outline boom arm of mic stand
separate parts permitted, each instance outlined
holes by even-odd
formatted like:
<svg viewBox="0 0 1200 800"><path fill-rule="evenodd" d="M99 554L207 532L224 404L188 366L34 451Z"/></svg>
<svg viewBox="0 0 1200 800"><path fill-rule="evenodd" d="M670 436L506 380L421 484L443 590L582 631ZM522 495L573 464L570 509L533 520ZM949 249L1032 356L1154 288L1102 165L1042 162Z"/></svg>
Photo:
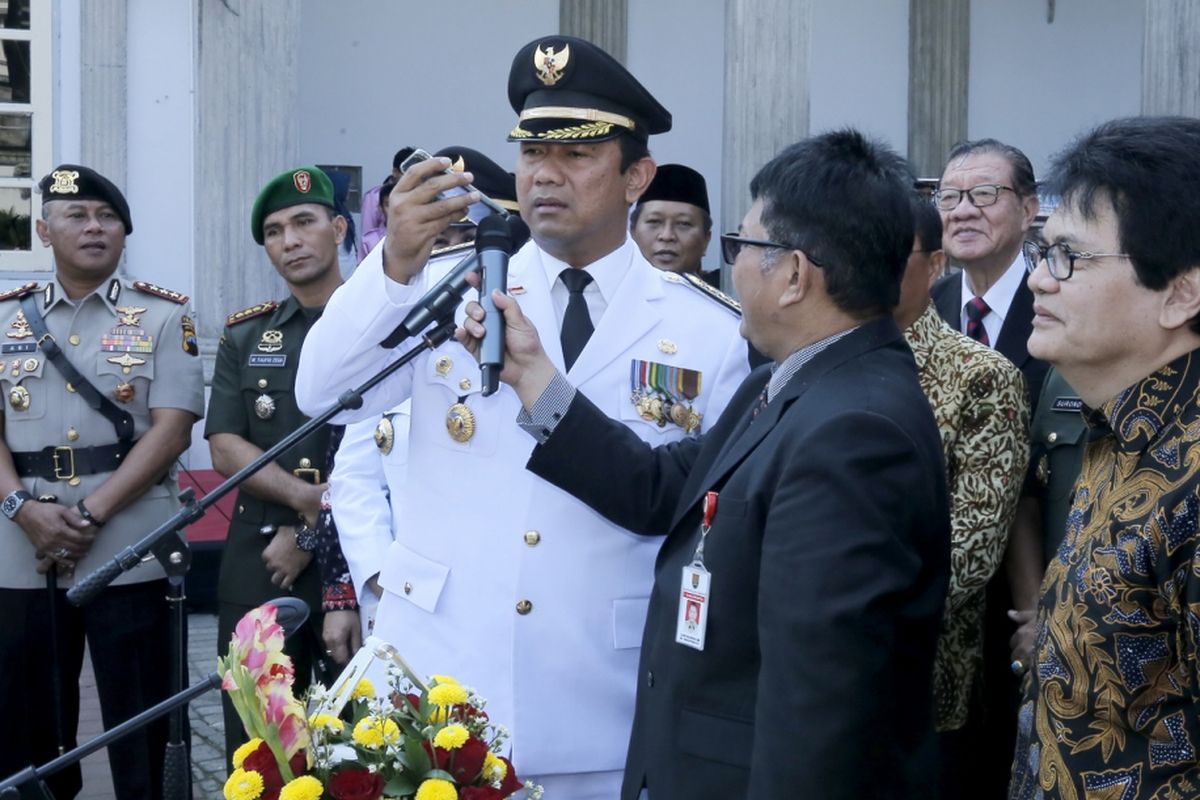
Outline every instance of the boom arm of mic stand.
<svg viewBox="0 0 1200 800"><path fill-rule="evenodd" d="M83 605L121 574L136 566L152 550L158 558L173 562L187 558L175 548L156 547L159 543L201 518L207 508L294 445L307 437L342 410L361 408L363 395L424 351L433 349L452 337L455 325L452 319L439 319L434 327L422 337L421 342L395 361L389 364L357 388L343 392L335 404L294 431L197 501L186 492L181 495L184 505L171 517L137 543L118 552L111 560L76 583L67 593L67 599L76 606ZM165 567L171 570L172 564L166 563Z"/></svg>

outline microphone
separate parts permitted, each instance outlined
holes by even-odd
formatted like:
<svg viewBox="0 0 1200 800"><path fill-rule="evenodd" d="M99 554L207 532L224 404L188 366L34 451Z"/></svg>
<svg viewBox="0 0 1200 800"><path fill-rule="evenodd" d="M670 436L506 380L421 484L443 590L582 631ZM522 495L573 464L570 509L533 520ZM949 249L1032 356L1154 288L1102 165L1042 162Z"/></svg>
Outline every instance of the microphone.
<svg viewBox="0 0 1200 800"><path fill-rule="evenodd" d="M465 277L478 268L480 255L476 251L461 260L433 287L422 297L401 323L388 337L381 341L380 346L389 349L396 347L402 341L417 334L432 322L451 314L461 301L464 293L469 287Z"/></svg>
<svg viewBox="0 0 1200 800"><path fill-rule="evenodd" d="M310 610L306 602L297 597L285 596L267 601L277 609L276 622L284 629L285 637L289 637L299 630L309 616Z"/></svg>
<svg viewBox="0 0 1200 800"><path fill-rule="evenodd" d="M490 215L479 222L475 241L482 272L479 301L486 314L484 321L485 333L481 343L480 356L482 395L488 397L499 388L499 374L503 367L505 343L503 314L495 306L492 296L493 290L506 291L508 266L513 247L513 237L506 219L497 215Z"/></svg>

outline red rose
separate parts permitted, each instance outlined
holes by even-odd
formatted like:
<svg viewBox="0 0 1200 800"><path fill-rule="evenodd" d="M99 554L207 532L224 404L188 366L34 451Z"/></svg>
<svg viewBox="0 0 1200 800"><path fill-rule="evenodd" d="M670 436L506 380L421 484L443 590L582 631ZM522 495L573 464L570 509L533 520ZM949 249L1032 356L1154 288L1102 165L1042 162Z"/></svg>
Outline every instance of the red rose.
<svg viewBox="0 0 1200 800"><path fill-rule="evenodd" d="M500 790L501 796L506 798L517 791L521 789L523 785L516 772L510 760L501 756L500 759L505 765L507 769L505 777L501 784Z"/></svg>
<svg viewBox="0 0 1200 800"><path fill-rule="evenodd" d="M385 783L381 775L363 769L342 769L331 776L327 789L334 800L376 800L382 795Z"/></svg>
<svg viewBox="0 0 1200 800"><path fill-rule="evenodd" d="M439 747L435 747L427 740L422 741L422 746L436 768L450 773L458 784L463 785L472 783L480 776L488 750L487 746L478 739L472 736L458 749L451 751Z"/></svg>
<svg viewBox="0 0 1200 800"><path fill-rule="evenodd" d="M459 796L459 800L504 800L504 797L500 791L490 786L467 786L460 789Z"/></svg>
<svg viewBox="0 0 1200 800"><path fill-rule="evenodd" d="M241 768L258 772L262 777L264 785L264 791L262 800L276 800L279 793L284 783L274 756L268 745L264 741L253 753L247 756ZM307 765L305 753L301 749L288 762L294 776L305 774Z"/></svg>

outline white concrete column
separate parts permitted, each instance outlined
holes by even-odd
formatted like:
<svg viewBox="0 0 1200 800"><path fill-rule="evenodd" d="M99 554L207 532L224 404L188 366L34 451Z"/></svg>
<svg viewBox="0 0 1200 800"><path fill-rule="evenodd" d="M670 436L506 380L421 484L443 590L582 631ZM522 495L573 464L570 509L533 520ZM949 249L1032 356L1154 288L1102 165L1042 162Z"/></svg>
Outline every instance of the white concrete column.
<svg viewBox="0 0 1200 800"><path fill-rule="evenodd" d="M1146 0L1142 77L1142 113L1150 115L1169 115L1200 116L1200 4L1192 0Z"/></svg>
<svg viewBox="0 0 1200 800"><path fill-rule="evenodd" d="M80 5L80 29L82 33L80 44L81 137L80 162L103 174L120 187L126 186L127 162L127 0L88 0Z"/></svg>
<svg viewBox="0 0 1200 800"><path fill-rule="evenodd" d="M908 160L918 177L939 177L947 155L954 144L966 138L970 41L970 0L909 0Z"/></svg>
<svg viewBox="0 0 1200 800"><path fill-rule="evenodd" d="M626 63L628 44L628 0L560 0L560 33L585 39L599 46L623 64Z"/></svg>

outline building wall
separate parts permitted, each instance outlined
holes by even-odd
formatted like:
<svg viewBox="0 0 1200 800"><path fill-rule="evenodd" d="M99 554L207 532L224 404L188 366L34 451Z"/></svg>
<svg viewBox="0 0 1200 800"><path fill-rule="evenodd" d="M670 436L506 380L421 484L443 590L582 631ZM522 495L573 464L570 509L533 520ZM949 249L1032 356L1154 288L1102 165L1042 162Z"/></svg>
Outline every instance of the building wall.
<svg viewBox="0 0 1200 800"><path fill-rule="evenodd" d="M1125 0L1056 0L1054 22L1047 23L1047 0L973 0L971 7L971 33L968 129L970 138L991 136L1023 148L1039 174L1053 155L1079 133L1106 119L1140 113L1144 2Z"/></svg>

